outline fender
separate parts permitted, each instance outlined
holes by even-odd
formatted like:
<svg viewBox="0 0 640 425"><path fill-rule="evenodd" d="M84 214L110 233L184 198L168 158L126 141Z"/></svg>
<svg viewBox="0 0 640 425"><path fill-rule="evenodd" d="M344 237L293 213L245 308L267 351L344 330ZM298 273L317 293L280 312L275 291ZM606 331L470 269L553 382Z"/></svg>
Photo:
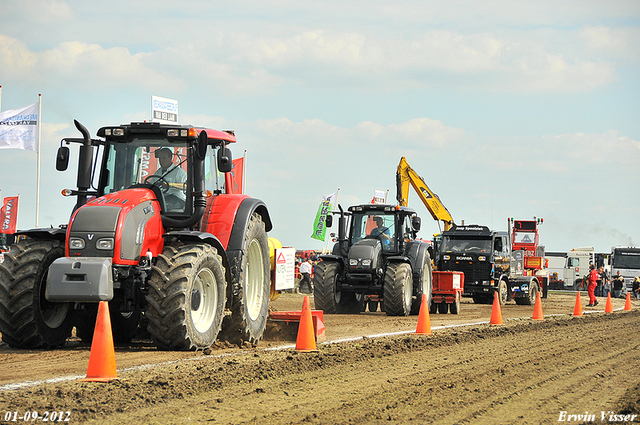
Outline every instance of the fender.
<svg viewBox="0 0 640 425"><path fill-rule="evenodd" d="M226 250L233 250L242 249L246 230L251 216L254 211L261 215L267 232L272 229L272 224L265 204L259 199L251 198L246 195L232 194L221 194L207 200L207 208L200 225L200 230L208 233L215 234Z"/></svg>
<svg viewBox="0 0 640 425"><path fill-rule="evenodd" d="M265 225L265 229L268 233L273 227L266 205L260 199L247 197L242 202L237 211L230 237L227 250L234 250L243 249L243 247L246 231L252 215L255 212L261 216Z"/></svg>
<svg viewBox="0 0 640 425"><path fill-rule="evenodd" d="M35 228L30 230L19 231L14 234L17 236L26 236L35 239L54 240L58 240L65 243L66 233L66 229L60 228Z"/></svg>
<svg viewBox="0 0 640 425"><path fill-rule="evenodd" d="M425 258L428 254L428 249L430 245L421 241L412 241L406 244L405 255L409 258L409 262L412 266L414 286L414 291L417 291L417 285L414 284L421 281L423 275Z"/></svg>
<svg viewBox="0 0 640 425"><path fill-rule="evenodd" d="M324 261L331 261L339 263L342 270L344 271L345 269L345 265L344 258L338 255L328 254L323 254L319 256L320 259Z"/></svg>
<svg viewBox="0 0 640 425"><path fill-rule="evenodd" d="M227 282L231 282L231 276L228 258L227 254L222 244L216 236L210 233L195 231L183 230L185 231L170 231L164 234L165 239L168 238L174 238L182 242L197 243L205 243L214 247L218 252L222 259L222 262L225 269L225 277Z"/></svg>

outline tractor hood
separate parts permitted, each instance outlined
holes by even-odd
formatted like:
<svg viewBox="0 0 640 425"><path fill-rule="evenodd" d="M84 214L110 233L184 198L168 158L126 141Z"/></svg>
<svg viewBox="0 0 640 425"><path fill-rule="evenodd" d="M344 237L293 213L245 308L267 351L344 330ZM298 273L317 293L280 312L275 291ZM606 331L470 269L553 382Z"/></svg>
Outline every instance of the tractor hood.
<svg viewBox="0 0 640 425"><path fill-rule="evenodd" d="M366 271L370 271L374 270L380 266L382 247L381 242L376 239L363 239L352 246L349 251L348 260L348 267L351 272Z"/></svg>
<svg viewBox="0 0 640 425"><path fill-rule="evenodd" d="M114 264L137 264L141 256L150 251L154 257L160 253L163 247L163 230L159 205L152 191L148 189L135 188L121 191L93 199L75 211L67 231L67 257L111 257Z"/></svg>

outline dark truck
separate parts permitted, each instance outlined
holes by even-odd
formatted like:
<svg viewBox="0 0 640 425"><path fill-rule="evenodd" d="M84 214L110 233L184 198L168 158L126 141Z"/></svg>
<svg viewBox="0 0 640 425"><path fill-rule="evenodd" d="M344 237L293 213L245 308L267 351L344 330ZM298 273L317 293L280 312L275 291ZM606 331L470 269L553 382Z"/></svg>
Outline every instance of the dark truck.
<svg viewBox="0 0 640 425"><path fill-rule="evenodd" d="M459 271L464 273L464 296L471 296L475 303L491 303L494 297L494 292L498 291L500 303L504 304L513 298L518 305L531 305L535 300L543 279L525 268L525 250L512 250L509 233L502 231L492 231L487 226L473 225L453 225L451 229L445 231L435 239L435 265L437 271Z"/></svg>

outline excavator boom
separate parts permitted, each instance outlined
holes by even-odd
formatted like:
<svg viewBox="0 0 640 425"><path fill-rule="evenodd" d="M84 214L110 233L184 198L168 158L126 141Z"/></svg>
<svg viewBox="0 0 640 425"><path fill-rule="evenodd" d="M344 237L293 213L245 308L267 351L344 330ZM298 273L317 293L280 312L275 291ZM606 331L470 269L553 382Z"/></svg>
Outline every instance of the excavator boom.
<svg viewBox="0 0 640 425"><path fill-rule="evenodd" d="M405 157L402 157L398 166L396 175L397 195L397 201L400 206L407 206L409 187L410 183L414 189L435 220L442 221L444 225L444 230L449 230L454 223L451 215L438 196L438 195L431 191L424 181L408 164Z"/></svg>

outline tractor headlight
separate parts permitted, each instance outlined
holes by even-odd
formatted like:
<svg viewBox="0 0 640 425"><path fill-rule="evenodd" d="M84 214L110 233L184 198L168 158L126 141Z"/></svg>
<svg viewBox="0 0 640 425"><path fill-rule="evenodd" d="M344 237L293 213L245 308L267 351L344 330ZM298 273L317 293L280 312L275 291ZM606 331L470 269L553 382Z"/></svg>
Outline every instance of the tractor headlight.
<svg viewBox="0 0 640 425"><path fill-rule="evenodd" d="M362 265L365 266L370 266L371 264L371 259L365 259L363 260L362 261Z"/></svg>
<svg viewBox="0 0 640 425"><path fill-rule="evenodd" d="M478 259L480 261L486 261L486 257L484 256L479 256Z"/></svg>
<svg viewBox="0 0 640 425"><path fill-rule="evenodd" d="M450 256L448 255L443 255L443 260L450 260Z"/></svg>
<svg viewBox="0 0 640 425"><path fill-rule="evenodd" d="M358 264L358 260L356 259L350 259L349 262L350 266L357 266Z"/></svg>
<svg viewBox="0 0 640 425"><path fill-rule="evenodd" d="M112 238L101 238L96 241L96 249L101 250L112 250L114 247L114 239Z"/></svg>
<svg viewBox="0 0 640 425"><path fill-rule="evenodd" d="M85 248L85 243L84 239L76 237L71 237L69 240L69 245L70 249L76 250L80 250Z"/></svg>

